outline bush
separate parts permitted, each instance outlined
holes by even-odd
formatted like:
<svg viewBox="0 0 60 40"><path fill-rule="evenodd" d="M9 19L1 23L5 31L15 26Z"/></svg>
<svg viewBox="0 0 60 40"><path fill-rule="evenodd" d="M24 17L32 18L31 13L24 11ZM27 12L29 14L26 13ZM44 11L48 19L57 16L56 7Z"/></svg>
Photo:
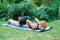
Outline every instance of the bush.
<svg viewBox="0 0 60 40"><path fill-rule="evenodd" d="M37 13L36 17L37 15L37 19L38 18L41 20L48 20L49 19L49 15L47 14L47 10L46 12L44 8L39 8L41 9L37 10L36 14Z"/></svg>
<svg viewBox="0 0 60 40"><path fill-rule="evenodd" d="M29 2L25 1L21 1L20 3L16 4L11 4L9 8L8 7L8 12L6 16L7 17L3 17L6 19L13 18L19 17L17 16L28 16L32 17L33 16L34 18L35 14L35 11L37 7L34 3Z"/></svg>
<svg viewBox="0 0 60 40"><path fill-rule="evenodd" d="M45 9L45 10L49 16L50 20L51 19L55 17L57 17L58 11L58 7L54 8L50 7L47 6Z"/></svg>
<svg viewBox="0 0 60 40"><path fill-rule="evenodd" d="M58 5L56 8L54 8L56 5L54 7L46 6L43 7L39 9L38 8L34 3L25 1L21 1L21 2L16 4L15 2L15 4L11 4L8 8L7 16L6 14L3 18L4 19L6 19L4 20L11 18L15 18L15 19L19 16L30 16L32 19L36 17L40 19L41 20L49 20L49 19L57 16Z"/></svg>
<svg viewBox="0 0 60 40"><path fill-rule="evenodd" d="M42 19L46 20L53 19L51 18L57 17L58 10L58 6L57 8L52 8L48 6L44 6L46 7L40 8L39 11L38 9L36 13L38 14L36 15L41 21Z"/></svg>

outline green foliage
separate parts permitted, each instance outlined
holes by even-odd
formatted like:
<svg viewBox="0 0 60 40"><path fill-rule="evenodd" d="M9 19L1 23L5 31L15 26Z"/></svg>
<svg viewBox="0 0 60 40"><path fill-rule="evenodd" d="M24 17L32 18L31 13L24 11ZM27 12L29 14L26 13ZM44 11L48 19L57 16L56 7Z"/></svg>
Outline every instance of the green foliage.
<svg viewBox="0 0 60 40"><path fill-rule="evenodd" d="M2 10L6 8L8 6L4 3L0 3L0 10Z"/></svg>
<svg viewBox="0 0 60 40"><path fill-rule="evenodd" d="M18 3L24 0L9 0L7 1L11 4L16 3Z"/></svg>
<svg viewBox="0 0 60 40"><path fill-rule="evenodd" d="M0 4L0 10L4 9L5 8L3 4Z"/></svg>
<svg viewBox="0 0 60 40"><path fill-rule="evenodd" d="M8 2L4 0L5 1L0 1L1 2L0 5L0 18L5 17L4 15L6 14L7 10L8 5L7 7L8 3L7 5Z"/></svg>
<svg viewBox="0 0 60 40"><path fill-rule="evenodd" d="M48 9L51 9L47 12L49 13L51 17L50 18L59 16L58 15L58 7L60 3L60 0L55 0L47 6L51 7ZM50 13L50 11L51 11L51 12Z"/></svg>
<svg viewBox="0 0 60 40"><path fill-rule="evenodd" d="M7 19L20 16L32 16L30 17L34 16L33 17L35 16L35 11L37 7L34 3L29 2L25 1L21 1L20 3L16 4L11 4L9 8L8 7L8 12L6 16L6 17L3 18Z"/></svg>
<svg viewBox="0 0 60 40"><path fill-rule="evenodd" d="M47 11L45 7L43 8L38 9L36 13L37 13L36 16L38 18L41 20L48 20L49 18L49 14L48 16Z"/></svg>
<svg viewBox="0 0 60 40"><path fill-rule="evenodd" d="M34 1L38 3L39 3L40 6L40 4L45 6L42 7L41 5L39 8L32 2L27 1L23 0L6 0L7 4L8 2L11 3L10 6L8 5L9 6L8 9L7 13L3 16L5 17L2 17L4 20L11 18L17 18L19 16L30 16L32 18L36 17L40 19L50 20L48 19L52 18L51 19L54 17L57 17L58 9L58 5L60 4L60 0L49 0L51 1L47 0L32 0ZM7 5L6 6L4 2L4 4L0 3L0 10L4 9L8 6ZM52 3L51 4L51 2L52 2ZM47 3L48 3L48 4L47 5ZM0 14L1 14L1 13L0 12ZM3 12L3 14L4 14L4 13ZM1 15L0 17L1 18Z"/></svg>
<svg viewBox="0 0 60 40"><path fill-rule="evenodd" d="M29 16L33 15L37 7L34 3L29 2L25 1L23 1L18 4L18 8L20 11L20 13L21 11L23 15L20 16L27 15L31 15Z"/></svg>

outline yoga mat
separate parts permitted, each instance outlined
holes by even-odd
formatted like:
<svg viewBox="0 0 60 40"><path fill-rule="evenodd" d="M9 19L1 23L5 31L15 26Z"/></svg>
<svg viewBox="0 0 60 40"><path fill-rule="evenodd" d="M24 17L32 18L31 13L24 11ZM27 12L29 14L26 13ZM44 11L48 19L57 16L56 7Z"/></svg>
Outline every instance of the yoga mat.
<svg viewBox="0 0 60 40"><path fill-rule="evenodd" d="M30 30L26 25L20 26L18 27L12 24L2 24L0 25L7 26L14 28L18 28L24 30ZM44 30L36 29L38 30L32 30L38 32L45 31L51 29L51 26L47 26Z"/></svg>

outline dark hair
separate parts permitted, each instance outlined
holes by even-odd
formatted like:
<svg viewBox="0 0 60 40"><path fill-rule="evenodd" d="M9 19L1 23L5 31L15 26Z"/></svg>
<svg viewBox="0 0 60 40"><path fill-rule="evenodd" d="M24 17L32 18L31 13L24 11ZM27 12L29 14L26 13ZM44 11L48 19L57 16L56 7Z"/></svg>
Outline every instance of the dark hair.
<svg viewBox="0 0 60 40"><path fill-rule="evenodd" d="M30 21L30 17L29 16L25 16L21 18L19 22L19 23L21 26L26 24L26 20L29 19Z"/></svg>

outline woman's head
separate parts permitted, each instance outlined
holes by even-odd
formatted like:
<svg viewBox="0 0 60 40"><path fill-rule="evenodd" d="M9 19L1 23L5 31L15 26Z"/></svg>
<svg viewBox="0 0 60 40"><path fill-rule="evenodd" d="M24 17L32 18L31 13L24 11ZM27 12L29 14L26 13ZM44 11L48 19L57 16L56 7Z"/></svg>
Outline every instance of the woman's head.
<svg viewBox="0 0 60 40"><path fill-rule="evenodd" d="M47 26L47 22L43 20L41 22L40 20L40 25L42 28L46 28Z"/></svg>

